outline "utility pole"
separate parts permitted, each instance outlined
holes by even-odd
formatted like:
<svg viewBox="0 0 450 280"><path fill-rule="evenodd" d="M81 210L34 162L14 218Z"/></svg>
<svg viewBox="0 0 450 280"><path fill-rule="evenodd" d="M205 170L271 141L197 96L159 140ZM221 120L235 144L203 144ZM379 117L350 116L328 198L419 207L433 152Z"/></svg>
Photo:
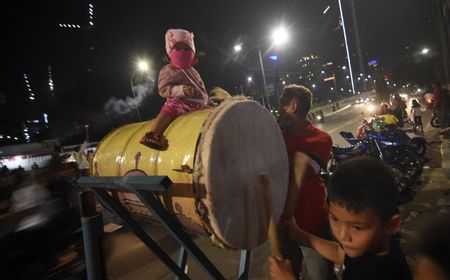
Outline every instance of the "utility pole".
<svg viewBox="0 0 450 280"><path fill-rule="evenodd" d="M341 20L343 32L344 39L346 50L347 58L349 69L350 76L352 89L352 94L354 95L356 94L354 82L352 66L351 62L351 58L349 48L347 36L345 23L344 18L343 10L341 0L338 0L339 7Z"/></svg>
<svg viewBox="0 0 450 280"><path fill-rule="evenodd" d="M356 15L355 5L355 1L354 0L350 0L351 5L351 9L353 25L354 33L355 35L356 51L358 59L360 71L362 71L359 73L363 73L364 77L363 78L362 76L363 90L365 91L367 90L367 86L364 78L365 78L365 70L361 48L360 38L359 33L358 23Z"/></svg>

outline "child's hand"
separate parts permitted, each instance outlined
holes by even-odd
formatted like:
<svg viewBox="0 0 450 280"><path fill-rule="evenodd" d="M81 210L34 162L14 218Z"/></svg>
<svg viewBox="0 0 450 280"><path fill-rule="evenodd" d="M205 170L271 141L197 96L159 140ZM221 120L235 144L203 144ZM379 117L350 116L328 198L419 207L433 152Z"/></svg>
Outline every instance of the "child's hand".
<svg viewBox="0 0 450 280"><path fill-rule="evenodd" d="M271 279L295 280L291 263L289 260L283 260L282 258L276 257L269 257L269 267Z"/></svg>
<svg viewBox="0 0 450 280"><path fill-rule="evenodd" d="M186 97L193 97L195 92L193 87L188 85L183 85L183 92Z"/></svg>

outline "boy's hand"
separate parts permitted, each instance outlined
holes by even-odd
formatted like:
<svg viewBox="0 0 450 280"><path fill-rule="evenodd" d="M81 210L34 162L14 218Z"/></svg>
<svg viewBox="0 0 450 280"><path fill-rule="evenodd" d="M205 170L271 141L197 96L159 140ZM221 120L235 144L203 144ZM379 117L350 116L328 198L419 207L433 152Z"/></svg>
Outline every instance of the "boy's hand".
<svg viewBox="0 0 450 280"><path fill-rule="evenodd" d="M298 226L294 217L289 217L291 218L285 221L285 222L289 229L289 238L299 243L304 243L303 240L302 236L304 235L302 230Z"/></svg>
<svg viewBox="0 0 450 280"><path fill-rule="evenodd" d="M193 87L188 85L183 85L183 92L186 97L193 97L195 92Z"/></svg>
<svg viewBox="0 0 450 280"><path fill-rule="evenodd" d="M282 258L276 257L269 257L269 267L271 279L295 280L291 263L289 260L283 260Z"/></svg>

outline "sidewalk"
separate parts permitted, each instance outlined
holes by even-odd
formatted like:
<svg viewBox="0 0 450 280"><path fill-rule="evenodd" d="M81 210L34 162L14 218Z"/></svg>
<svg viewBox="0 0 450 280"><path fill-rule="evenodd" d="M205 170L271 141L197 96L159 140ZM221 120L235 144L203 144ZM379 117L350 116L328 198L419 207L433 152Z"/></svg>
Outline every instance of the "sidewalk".
<svg viewBox="0 0 450 280"><path fill-rule="evenodd" d="M422 183L416 190L413 200L400 207L400 211L403 221L400 232L401 238L401 245L406 256L407 260L411 267L414 267L417 255L417 245L420 232L427 223L435 216L440 213L446 212L450 212L450 140L439 135L439 129L430 129L427 133L427 140L431 143L427 155L431 160L425 165L423 173L421 177Z"/></svg>

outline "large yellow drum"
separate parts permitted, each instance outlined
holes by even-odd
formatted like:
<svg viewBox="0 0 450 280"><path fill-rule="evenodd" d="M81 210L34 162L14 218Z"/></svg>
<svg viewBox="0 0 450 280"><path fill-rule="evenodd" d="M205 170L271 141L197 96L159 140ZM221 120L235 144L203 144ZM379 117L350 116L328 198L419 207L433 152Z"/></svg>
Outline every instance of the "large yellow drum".
<svg viewBox="0 0 450 280"><path fill-rule="evenodd" d="M217 245L228 248L239 249L251 249L266 241L270 215L270 210L266 202L267 194L271 200L277 220L280 216L286 199L288 180L288 159L282 136L277 124L270 113L254 101L230 100L213 109L192 112L176 118L165 132L169 145L168 151L156 151L138 143L140 139L151 127L150 122L134 123L118 128L105 137L98 146L94 157L93 174L97 176L140 176L163 175L168 176L174 184L161 196L161 200L168 211L174 214L187 230L199 233L207 233ZM146 209L133 193L120 193L121 201L133 215L151 217L151 213ZM269 179L268 188L261 183L261 175L266 175Z"/></svg>

